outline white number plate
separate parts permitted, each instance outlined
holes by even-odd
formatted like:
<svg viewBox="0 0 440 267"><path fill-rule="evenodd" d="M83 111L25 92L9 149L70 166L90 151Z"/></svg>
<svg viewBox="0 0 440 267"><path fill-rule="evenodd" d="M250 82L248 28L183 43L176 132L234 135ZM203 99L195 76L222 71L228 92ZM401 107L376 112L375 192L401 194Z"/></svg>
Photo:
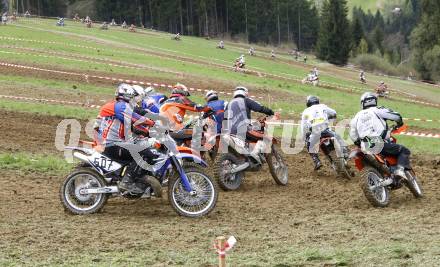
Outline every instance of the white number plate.
<svg viewBox="0 0 440 267"><path fill-rule="evenodd" d="M121 168L123 166L122 165L103 155L99 153L95 152L90 156L88 158L93 165L98 168L99 168L105 172L112 172L117 170Z"/></svg>

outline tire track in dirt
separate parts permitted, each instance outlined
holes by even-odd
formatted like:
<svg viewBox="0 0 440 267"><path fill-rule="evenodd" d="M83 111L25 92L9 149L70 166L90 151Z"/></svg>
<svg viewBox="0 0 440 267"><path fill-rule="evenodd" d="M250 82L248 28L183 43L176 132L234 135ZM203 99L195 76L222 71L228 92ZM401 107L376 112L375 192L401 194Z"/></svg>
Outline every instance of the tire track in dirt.
<svg viewBox="0 0 440 267"><path fill-rule="evenodd" d="M247 173L242 188L234 192L221 192L216 209L207 217L197 220L190 220L177 216L165 199L131 201L120 199L110 199L102 213L88 216L74 216L64 213L57 194L63 178L60 174L26 173L0 170L0 181L6 190L0 191L0 202L9 204L0 206L0 214L5 223L0 229L0 248L8 259L18 252L23 256L15 261L30 259L34 262L47 259L70 259L72 250L86 257L93 253L98 258L110 251L138 252L142 247L147 253L162 255L168 251L169 243L173 244L173 250L186 251L195 248L198 252L198 259L216 256L210 249L214 236L221 233L232 233L239 239L239 246L234 251L234 255L242 255L254 260L261 260L267 253L280 252L281 247L292 246L308 247L337 246L344 242L372 244L379 238L384 238L384 233L406 233L403 242L428 241L433 228L440 220L436 215L440 209L439 198L440 186L434 177L440 173L431 166L416 166L427 197L421 200L415 200L406 189L393 192L390 208L374 209L365 200L356 180L348 181L337 179L327 167L317 174L312 171L312 162L305 153L287 157L290 175L289 185L285 187L276 186L266 168L257 174ZM161 261L163 256L157 256L154 261ZM417 231L413 232L414 225L418 225ZM372 222L381 227L371 227Z"/></svg>
<svg viewBox="0 0 440 267"><path fill-rule="evenodd" d="M59 123L66 118L55 116L51 116L34 113L11 111L0 109L4 115L4 119L0 125L0 131L2 135L0 139L0 151L3 152L13 153L20 152L42 154L47 154L60 153L55 146L55 139L56 129ZM77 120L83 125L82 129L86 125L86 121ZM81 135L85 138L84 131Z"/></svg>

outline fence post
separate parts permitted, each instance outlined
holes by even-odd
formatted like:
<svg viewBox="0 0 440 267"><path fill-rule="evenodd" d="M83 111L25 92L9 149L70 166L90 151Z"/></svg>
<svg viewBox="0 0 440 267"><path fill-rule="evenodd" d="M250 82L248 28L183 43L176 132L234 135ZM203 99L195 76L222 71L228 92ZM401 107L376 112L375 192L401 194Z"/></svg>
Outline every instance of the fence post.
<svg viewBox="0 0 440 267"><path fill-rule="evenodd" d="M226 267L226 260L225 255L226 257L225 251L226 239L224 236L220 236L216 238L216 244L219 252L218 255L219 263L219 267Z"/></svg>

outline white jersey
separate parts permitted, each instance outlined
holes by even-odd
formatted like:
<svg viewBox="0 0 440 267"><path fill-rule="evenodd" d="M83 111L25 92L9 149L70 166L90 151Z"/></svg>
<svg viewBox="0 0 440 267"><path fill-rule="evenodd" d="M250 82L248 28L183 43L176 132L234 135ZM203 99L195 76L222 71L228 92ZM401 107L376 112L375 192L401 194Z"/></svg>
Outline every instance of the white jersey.
<svg viewBox="0 0 440 267"><path fill-rule="evenodd" d="M386 133L387 128L386 120L390 120L395 121L399 124L402 124L402 117L397 113L391 110L386 108L371 107L357 113L350 123L350 138L354 141L368 137L378 137L387 138Z"/></svg>
<svg viewBox="0 0 440 267"><path fill-rule="evenodd" d="M336 117L336 111L330 108L324 104L319 104L317 105L313 105L304 110L302 114L301 128L303 137L308 133L315 130L322 132L322 131L327 129L329 124L329 117Z"/></svg>

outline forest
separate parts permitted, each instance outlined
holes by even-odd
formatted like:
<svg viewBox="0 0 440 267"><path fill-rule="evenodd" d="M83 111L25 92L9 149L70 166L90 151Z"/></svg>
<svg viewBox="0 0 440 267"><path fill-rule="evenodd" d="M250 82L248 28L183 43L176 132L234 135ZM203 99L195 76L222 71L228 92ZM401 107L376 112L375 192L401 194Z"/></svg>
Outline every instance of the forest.
<svg viewBox="0 0 440 267"><path fill-rule="evenodd" d="M407 73L413 70L419 74L420 78L428 80L438 80L440 75L440 43L439 39L440 19L440 0L401 0L401 4L397 6L385 5L382 10L372 11L359 8L348 9L346 0L327 0L319 1L297 0L136 0L130 1L118 0L3 0L3 8L8 5L21 14L28 10L33 14L44 16L73 16L76 12L81 16L93 15L95 21L110 21L114 19L119 23L126 22L137 26L186 35L232 39L257 44L289 47L304 51L314 52L318 58L340 65L346 64L351 58L357 63L365 65L369 63L355 58L365 59L362 55L384 59L389 68L382 66L383 71L394 75L402 65ZM81 2L92 3L92 8L83 9L77 8Z"/></svg>

